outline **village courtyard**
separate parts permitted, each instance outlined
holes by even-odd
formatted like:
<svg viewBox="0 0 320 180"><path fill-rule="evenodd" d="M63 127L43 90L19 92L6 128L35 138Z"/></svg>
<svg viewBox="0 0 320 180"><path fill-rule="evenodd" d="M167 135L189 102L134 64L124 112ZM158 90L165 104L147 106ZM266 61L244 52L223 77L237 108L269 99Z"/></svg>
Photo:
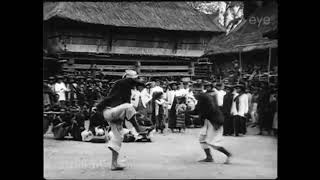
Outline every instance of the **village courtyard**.
<svg viewBox="0 0 320 180"><path fill-rule="evenodd" d="M237 178L254 179L273 179L277 178L277 137L264 135L264 136L254 135L259 131L254 128L249 128L246 136L242 137L238 137L228 136L224 138L225 147L232 152L233 156L230 164L223 164L225 156L219 152L212 150L215 162L211 163L199 163L197 161L205 157L204 153L200 147L198 140L199 128L189 129L183 133L176 133L166 132L163 134L155 133L151 143L123 143L119 159L121 164L127 167L124 171L110 171L111 154L105 143L100 143L80 142L69 140L58 141L53 138L53 134L49 130L44 137L44 178L49 179L141 179L162 178L199 179L197 178L217 179L226 178L233 179Z"/></svg>

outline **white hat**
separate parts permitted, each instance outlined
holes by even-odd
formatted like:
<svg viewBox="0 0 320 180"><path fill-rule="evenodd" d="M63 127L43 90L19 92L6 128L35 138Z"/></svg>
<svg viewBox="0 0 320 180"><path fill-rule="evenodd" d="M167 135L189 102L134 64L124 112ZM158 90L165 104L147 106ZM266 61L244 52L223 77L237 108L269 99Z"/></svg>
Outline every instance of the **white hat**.
<svg viewBox="0 0 320 180"><path fill-rule="evenodd" d="M82 139L82 141L86 141L87 142L92 140L93 136L92 132L87 130L86 130L81 133Z"/></svg>
<svg viewBox="0 0 320 180"><path fill-rule="evenodd" d="M105 135L105 131L101 128L95 127L95 132L97 136L101 136Z"/></svg>
<svg viewBox="0 0 320 180"><path fill-rule="evenodd" d="M122 78L137 78L138 76L136 71L132 70L126 70L124 76L123 74Z"/></svg>

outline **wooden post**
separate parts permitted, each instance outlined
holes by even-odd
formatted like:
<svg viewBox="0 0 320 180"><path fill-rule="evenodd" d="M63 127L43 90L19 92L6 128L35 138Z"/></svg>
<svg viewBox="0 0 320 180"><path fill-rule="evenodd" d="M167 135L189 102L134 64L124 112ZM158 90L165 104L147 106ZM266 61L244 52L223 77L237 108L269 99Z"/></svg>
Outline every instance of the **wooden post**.
<svg viewBox="0 0 320 180"><path fill-rule="evenodd" d="M194 62L190 62L190 66L191 76L194 76L195 74L195 69L194 71L195 67Z"/></svg>
<svg viewBox="0 0 320 180"><path fill-rule="evenodd" d="M239 55L240 69L240 79L242 76L242 62L241 53L242 49L240 47Z"/></svg>
<svg viewBox="0 0 320 180"><path fill-rule="evenodd" d="M268 67L268 83L270 83L270 75L271 61L271 47L269 47L269 54Z"/></svg>
<svg viewBox="0 0 320 180"><path fill-rule="evenodd" d="M113 37L112 36L112 30L109 30L108 35L108 39L107 52L111 52L112 50Z"/></svg>
<svg viewBox="0 0 320 180"><path fill-rule="evenodd" d="M138 61L136 63L136 70L139 75L141 72L141 63L142 62Z"/></svg>

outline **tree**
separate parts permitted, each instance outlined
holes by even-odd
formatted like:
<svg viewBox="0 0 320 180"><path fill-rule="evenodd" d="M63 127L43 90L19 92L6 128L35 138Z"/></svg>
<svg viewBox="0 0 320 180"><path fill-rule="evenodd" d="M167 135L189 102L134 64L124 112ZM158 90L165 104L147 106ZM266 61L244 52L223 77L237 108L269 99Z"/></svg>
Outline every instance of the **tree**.
<svg viewBox="0 0 320 180"><path fill-rule="evenodd" d="M236 27L241 22L243 18L243 14L244 4L242 1L217 1L213 2L203 1L200 1L196 2L188 2L191 6L201 12L208 14L217 14L218 18L218 22L224 27L226 28L228 32Z"/></svg>

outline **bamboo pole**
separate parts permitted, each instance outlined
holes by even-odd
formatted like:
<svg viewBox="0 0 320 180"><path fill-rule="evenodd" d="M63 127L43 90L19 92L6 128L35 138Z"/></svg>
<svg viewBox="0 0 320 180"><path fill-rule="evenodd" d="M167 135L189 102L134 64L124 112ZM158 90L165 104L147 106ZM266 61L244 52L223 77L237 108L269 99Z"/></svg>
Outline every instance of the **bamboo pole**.
<svg viewBox="0 0 320 180"><path fill-rule="evenodd" d="M269 47L269 54L268 67L268 83L270 83L270 76L271 62L271 47Z"/></svg>
<svg viewBox="0 0 320 180"><path fill-rule="evenodd" d="M136 70L139 75L141 72L141 63L142 62L138 61L136 63Z"/></svg>
<svg viewBox="0 0 320 180"><path fill-rule="evenodd" d="M239 81L241 79L242 75L242 61L241 54L242 50L240 47L239 55L240 69L240 76Z"/></svg>

